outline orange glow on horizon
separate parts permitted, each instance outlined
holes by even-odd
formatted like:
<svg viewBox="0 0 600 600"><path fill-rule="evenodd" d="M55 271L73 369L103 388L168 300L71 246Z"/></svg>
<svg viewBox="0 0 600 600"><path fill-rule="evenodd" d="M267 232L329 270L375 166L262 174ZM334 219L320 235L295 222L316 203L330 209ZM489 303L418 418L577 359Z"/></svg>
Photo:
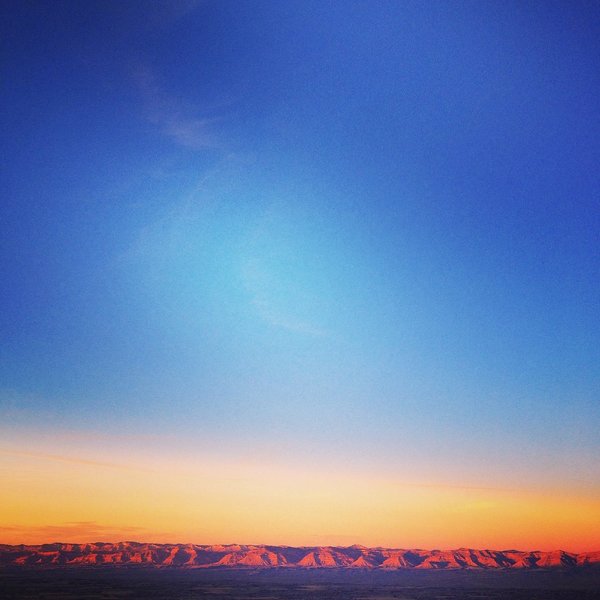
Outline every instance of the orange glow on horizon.
<svg viewBox="0 0 600 600"><path fill-rule="evenodd" d="M133 540L155 542L276 544L287 545L349 545L357 543L369 546L439 548L467 547L505 549L589 551L598 549L600 537L600 503L597 494L583 495L480 488L473 486L404 483L370 476L303 469L286 469L272 465L232 464L194 460L184 462L153 458L133 466L40 453L3 450L0 454L0 465L6 482L0 514L0 543L80 542Z"/></svg>

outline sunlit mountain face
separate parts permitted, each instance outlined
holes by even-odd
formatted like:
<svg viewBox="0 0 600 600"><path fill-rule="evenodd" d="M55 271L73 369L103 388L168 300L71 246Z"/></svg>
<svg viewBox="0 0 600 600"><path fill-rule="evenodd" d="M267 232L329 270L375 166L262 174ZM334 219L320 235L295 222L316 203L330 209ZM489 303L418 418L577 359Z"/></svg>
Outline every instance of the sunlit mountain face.
<svg viewBox="0 0 600 600"><path fill-rule="evenodd" d="M2 85L0 203L0 536L2 560L11 565L130 564L240 567L406 569L537 568L578 565L600 547L600 4L582 2L437 2L372 0L152 0L4 0L0 29Z"/></svg>
<svg viewBox="0 0 600 600"><path fill-rule="evenodd" d="M227 567L232 568L273 568L277 567L298 568L345 568L397 570L402 569L433 570L444 569L527 569L570 568L585 566L600 565L600 552L575 554L563 551L548 552L507 550L501 551L462 548L457 550L444 551L438 550L367 548L362 546L340 547L310 547L172 544L147 544L132 542L115 543L65 544L47 544L36 546L16 546L0 545L0 564L16 566L83 566L87 565L140 566L195 568Z"/></svg>

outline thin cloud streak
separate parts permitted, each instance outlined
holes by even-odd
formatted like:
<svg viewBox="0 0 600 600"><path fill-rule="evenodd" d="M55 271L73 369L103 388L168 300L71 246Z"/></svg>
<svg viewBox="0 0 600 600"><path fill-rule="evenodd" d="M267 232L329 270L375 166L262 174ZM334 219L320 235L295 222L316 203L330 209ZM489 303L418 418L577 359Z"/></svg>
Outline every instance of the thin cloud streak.
<svg viewBox="0 0 600 600"><path fill-rule="evenodd" d="M441 489L454 490L477 491L487 491L510 492L521 491L516 488L472 485L456 484L448 484L424 483L399 481L393 483L400 487L422 488L427 489Z"/></svg>
<svg viewBox="0 0 600 600"><path fill-rule="evenodd" d="M158 83L156 75L147 67L139 67L133 71L133 78L142 96L143 108L143 114L146 120L158 127L160 131L178 145L193 150L222 148L222 145L211 128L221 118L197 116L197 109L189 105L184 101L174 97L165 92Z"/></svg>
<svg viewBox="0 0 600 600"><path fill-rule="evenodd" d="M262 255L260 251L260 241L270 238L270 229L276 227L275 218L275 213L278 203L272 203L265 211L251 233L246 253L241 262L241 282L251 304L260 318L265 322L273 326L295 333L316 337L327 336L331 333L306 319L298 317L293 314L293 308L288 307L282 308L277 301L276 296L283 291L291 296L291 290L287 288L288 284L277 279ZM300 289L295 292L302 295Z"/></svg>
<svg viewBox="0 0 600 600"><path fill-rule="evenodd" d="M61 541L65 542L80 543L93 541L122 539L134 535L146 536L149 532L145 527L104 525L94 521L77 521L63 523L59 525L36 525L28 526L20 525L0 526L0 535L9 536L13 539L20 537L30 543L37 541L44 543L49 543Z"/></svg>
<svg viewBox="0 0 600 600"><path fill-rule="evenodd" d="M269 324L296 333L317 337L325 336L327 332L302 319L298 319L278 309L269 294L269 289L273 289L274 284L257 259L247 259L244 264L242 272L244 287L250 297L250 302L260 317Z"/></svg>
<svg viewBox="0 0 600 600"><path fill-rule="evenodd" d="M131 471L149 471L149 469L145 469L141 467L120 464L100 461L90 459L76 458L60 455L50 454L38 452L21 451L5 449L0 449L0 454L17 457L58 462L63 463L113 469Z"/></svg>

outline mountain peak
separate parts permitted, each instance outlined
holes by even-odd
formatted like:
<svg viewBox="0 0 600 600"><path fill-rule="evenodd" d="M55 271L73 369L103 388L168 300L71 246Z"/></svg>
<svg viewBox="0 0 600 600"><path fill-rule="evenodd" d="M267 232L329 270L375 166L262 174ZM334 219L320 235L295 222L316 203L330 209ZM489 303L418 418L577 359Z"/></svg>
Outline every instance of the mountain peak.
<svg viewBox="0 0 600 600"><path fill-rule="evenodd" d="M438 550L369 548L358 544L344 548L327 546L304 547L253 545L239 545L153 544L138 542L121 542L115 543L95 542L86 544L58 543L35 545L0 545L0 565L31 566L75 566L88 565L137 566L183 568L287 568L334 568L446 570L459 569L529 569L572 568L583 566L600 565L600 551L576 554L560 550L549 551L483 550L462 547L454 550Z"/></svg>

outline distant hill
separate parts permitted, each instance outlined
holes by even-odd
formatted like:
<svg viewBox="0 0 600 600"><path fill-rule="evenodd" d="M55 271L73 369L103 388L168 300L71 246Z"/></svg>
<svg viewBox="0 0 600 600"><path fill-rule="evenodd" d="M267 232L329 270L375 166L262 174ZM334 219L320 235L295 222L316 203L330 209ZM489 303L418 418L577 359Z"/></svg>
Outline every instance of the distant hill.
<svg viewBox="0 0 600 600"><path fill-rule="evenodd" d="M97 542L81 544L56 543L37 545L0 545L0 566L99 566L103 565L124 566L173 567L185 569L214 568L232 569L257 568L316 569L341 568L371 570L450 570L575 568L592 565L600 566L600 551L576 554L560 550L552 551L485 550L465 548L446 550L368 548L361 546L339 547L332 546L300 547L257 545L223 545L161 544L130 542L108 543Z"/></svg>

